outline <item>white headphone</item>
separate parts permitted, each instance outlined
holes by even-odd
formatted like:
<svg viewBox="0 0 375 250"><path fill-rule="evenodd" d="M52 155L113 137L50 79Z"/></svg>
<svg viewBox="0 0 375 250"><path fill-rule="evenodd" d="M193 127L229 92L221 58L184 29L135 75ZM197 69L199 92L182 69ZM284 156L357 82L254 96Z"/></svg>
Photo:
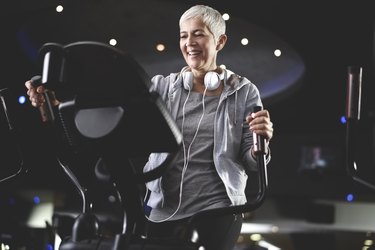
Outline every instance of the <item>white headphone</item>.
<svg viewBox="0 0 375 250"><path fill-rule="evenodd" d="M223 69L221 74L218 74L218 73L214 71L210 71L205 74L204 81L205 86L207 90L213 90L217 89L220 85L221 81L224 79L224 72L225 70ZM181 72L184 88L187 90L191 90L193 86L193 73L190 71L188 71L188 67L185 67Z"/></svg>

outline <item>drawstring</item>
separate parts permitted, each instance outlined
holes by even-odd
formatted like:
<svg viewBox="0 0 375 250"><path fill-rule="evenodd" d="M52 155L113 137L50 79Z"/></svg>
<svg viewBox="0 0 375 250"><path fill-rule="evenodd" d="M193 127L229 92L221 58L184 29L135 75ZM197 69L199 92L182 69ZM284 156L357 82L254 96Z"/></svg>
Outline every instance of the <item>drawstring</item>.
<svg viewBox="0 0 375 250"><path fill-rule="evenodd" d="M236 90L235 93L235 101L234 110L235 108L234 113L234 119L233 121L235 126L237 123L237 110L238 94L238 90ZM224 82L224 86L227 85L228 75L228 73L226 69L223 69L225 73ZM232 88L234 87L231 83ZM232 73L232 71L230 75L234 74Z"/></svg>
<svg viewBox="0 0 375 250"><path fill-rule="evenodd" d="M238 91L235 91L235 105L234 109L235 107L234 114L234 123L236 126L237 122L237 95Z"/></svg>

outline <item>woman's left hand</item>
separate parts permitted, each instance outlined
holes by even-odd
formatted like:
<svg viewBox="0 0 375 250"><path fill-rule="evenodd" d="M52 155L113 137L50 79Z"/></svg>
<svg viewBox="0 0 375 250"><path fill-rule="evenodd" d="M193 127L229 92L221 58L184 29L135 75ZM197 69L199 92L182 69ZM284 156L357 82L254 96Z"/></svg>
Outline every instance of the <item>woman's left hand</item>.
<svg viewBox="0 0 375 250"><path fill-rule="evenodd" d="M271 121L270 116L268 110L264 109L263 110L249 114L246 118L246 121L249 125L249 130L253 133L255 133L262 136L266 139L267 142L269 142L273 136L273 124Z"/></svg>

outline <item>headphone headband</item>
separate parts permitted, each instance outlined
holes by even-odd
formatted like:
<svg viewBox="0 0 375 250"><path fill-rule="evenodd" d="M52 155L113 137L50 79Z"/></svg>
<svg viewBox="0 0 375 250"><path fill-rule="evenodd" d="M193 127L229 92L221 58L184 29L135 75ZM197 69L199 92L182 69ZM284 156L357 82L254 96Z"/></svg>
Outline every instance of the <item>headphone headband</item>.
<svg viewBox="0 0 375 250"><path fill-rule="evenodd" d="M214 71L210 71L205 74L204 81L205 87L209 90L213 90L217 89L220 85L221 81L225 79L226 70L222 68L222 72L220 74ZM181 70L181 74L184 88L187 90L191 90L193 86L193 74L188 66L186 66Z"/></svg>

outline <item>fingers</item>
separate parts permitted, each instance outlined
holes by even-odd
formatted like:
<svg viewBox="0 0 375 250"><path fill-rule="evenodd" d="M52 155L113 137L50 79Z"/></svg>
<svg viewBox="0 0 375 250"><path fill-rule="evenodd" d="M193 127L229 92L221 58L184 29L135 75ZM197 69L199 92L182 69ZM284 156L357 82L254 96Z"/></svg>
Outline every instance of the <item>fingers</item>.
<svg viewBox="0 0 375 250"><path fill-rule="evenodd" d="M29 96L29 100L31 101L32 106L37 107L41 106L45 101L45 99L43 93L45 92L45 88L42 86L34 87L31 80L25 82L25 85L28 90L27 91L27 95Z"/></svg>
<svg viewBox="0 0 375 250"><path fill-rule="evenodd" d="M29 92L29 90L34 88L33 84L32 86L32 81L30 80L28 81L27 82L26 80L25 85L28 90Z"/></svg>
<svg viewBox="0 0 375 250"><path fill-rule="evenodd" d="M265 109L257 112L250 113L246 118L246 121L249 123L253 120L258 117L266 117L270 118L270 116L268 110Z"/></svg>
<svg viewBox="0 0 375 250"><path fill-rule="evenodd" d="M246 121L248 122L250 131L263 136L265 137L268 142L272 137L273 135L273 124L270 119L270 116L268 110L262 110L255 113L251 113L250 115L246 117Z"/></svg>
<svg viewBox="0 0 375 250"><path fill-rule="evenodd" d="M34 95L30 95L29 99L31 102L32 106L36 107L40 107L45 101L44 96L41 94L38 94Z"/></svg>
<svg viewBox="0 0 375 250"><path fill-rule="evenodd" d="M256 133L256 134L264 136L264 138L268 141L272 138L273 134L273 123L269 121L270 122L264 123L262 123L250 126L249 130L252 132Z"/></svg>

